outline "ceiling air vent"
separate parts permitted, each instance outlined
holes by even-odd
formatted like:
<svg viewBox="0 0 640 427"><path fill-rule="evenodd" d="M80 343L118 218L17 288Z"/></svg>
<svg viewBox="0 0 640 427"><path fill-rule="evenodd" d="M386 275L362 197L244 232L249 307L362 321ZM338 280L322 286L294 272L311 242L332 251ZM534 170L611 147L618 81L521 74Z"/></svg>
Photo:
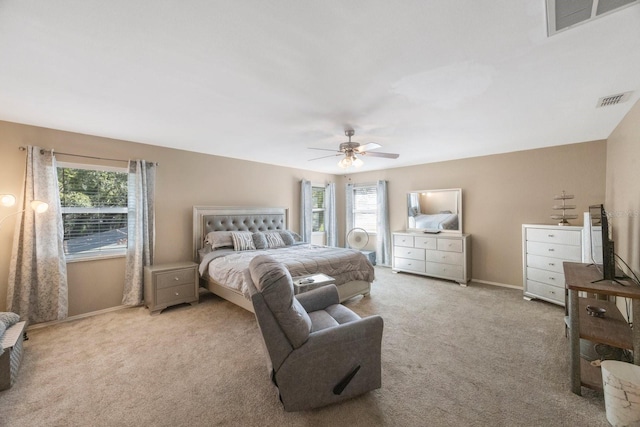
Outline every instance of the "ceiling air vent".
<svg viewBox="0 0 640 427"><path fill-rule="evenodd" d="M596 108L609 106L618 104L627 101L632 93L632 91L621 93L600 98L597 103Z"/></svg>
<svg viewBox="0 0 640 427"><path fill-rule="evenodd" d="M546 0L547 10L548 36L551 36L576 25L581 24L629 6L640 4L640 0Z"/></svg>

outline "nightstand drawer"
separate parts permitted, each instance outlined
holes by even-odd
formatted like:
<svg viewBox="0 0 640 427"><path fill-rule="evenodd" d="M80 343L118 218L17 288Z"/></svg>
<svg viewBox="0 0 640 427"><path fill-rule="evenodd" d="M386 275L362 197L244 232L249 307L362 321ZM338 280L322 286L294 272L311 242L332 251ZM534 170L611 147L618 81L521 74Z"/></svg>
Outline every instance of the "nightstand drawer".
<svg viewBox="0 0 640 427"><path fill-rule="evenodd" d="M193 269L184 269L182 270L176 270L157 274L157 288L158 290L179 285L188 284L193 284L194 278L194 273Z"/></svg>
<svg viewBox="0 0 640 427"><path fill-rule="evenodd" d="M195 288L192 282L187 284L171 287L161 289L157 289L156 302L157 305L173 303L177 302L181 302L184 300L193 300L195 296Z"/></svg>

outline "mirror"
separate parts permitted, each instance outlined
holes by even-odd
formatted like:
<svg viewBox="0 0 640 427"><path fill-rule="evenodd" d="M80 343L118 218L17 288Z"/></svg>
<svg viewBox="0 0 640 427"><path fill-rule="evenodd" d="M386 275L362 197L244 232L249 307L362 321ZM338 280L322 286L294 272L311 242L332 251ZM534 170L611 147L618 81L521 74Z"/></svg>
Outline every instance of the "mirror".
<svg viewBox="0 0 640 427"><path fill-rule="evenodd" d="M436 233L439 232L462 233L462 189L439 189L437 190L418 190L407 193L407 230L419 231Z"/></svg>

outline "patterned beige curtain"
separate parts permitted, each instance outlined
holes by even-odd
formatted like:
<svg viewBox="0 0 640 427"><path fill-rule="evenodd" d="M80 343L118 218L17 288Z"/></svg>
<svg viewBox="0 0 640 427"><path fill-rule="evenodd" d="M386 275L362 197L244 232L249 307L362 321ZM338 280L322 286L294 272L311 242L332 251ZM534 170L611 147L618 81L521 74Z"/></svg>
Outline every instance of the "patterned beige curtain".
<svg viewBox="0 0 640 427"><path fill-rule="evenodd" d="M22 212L17 219L9 275L7 301L9 311L19 314L22 320L26 320L30 323L39 323L67 318L68 310L68 297L66 264L63 246L63 229L55 159L52 152L30 145L27 149L27 160ZM29 207L32 200L38 200L48 203L49 207L46 212L36 213Z"/></svg>
<svg viewBox="0 0 640 427"><path fill-rule="evenodd" d="M155 234L155 213L154 209L155 199L155 164L141 160L129 161L128 198L128 236L125 280L122 304L132 306L141 304L143 300L143 274L144 266L153 265Z"/></svg>

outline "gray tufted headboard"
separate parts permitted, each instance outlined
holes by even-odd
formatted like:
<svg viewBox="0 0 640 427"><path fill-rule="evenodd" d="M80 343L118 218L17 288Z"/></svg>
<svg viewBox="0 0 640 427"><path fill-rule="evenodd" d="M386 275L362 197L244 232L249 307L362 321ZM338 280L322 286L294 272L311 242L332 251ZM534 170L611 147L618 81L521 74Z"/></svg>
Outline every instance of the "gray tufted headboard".
<svg viewBox="0 0 640 427"><path fill-rule="evenodd" d="M194 260L198 260L198 250L203 247L203 242L206 234L212 231L252 231L283 230L287 229L288 223L288 209L284 208L237 207L193 206L193 226Z"/></svg>

